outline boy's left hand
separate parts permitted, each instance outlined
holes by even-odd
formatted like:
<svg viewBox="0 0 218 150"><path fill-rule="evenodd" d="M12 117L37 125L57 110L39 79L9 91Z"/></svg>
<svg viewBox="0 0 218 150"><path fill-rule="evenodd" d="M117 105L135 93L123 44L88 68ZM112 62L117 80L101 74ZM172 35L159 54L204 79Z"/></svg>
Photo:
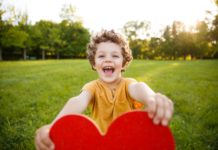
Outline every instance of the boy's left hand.
<svg viewBox="0 0 218 150"><path fill-rule="evenodd" d="M147 108L148 114L151 119L153 119L153 123L156 124L160 124L160 122L163 126L167 126L172 117L174 109L174 106L172 101L167 97L166 96L159 93L156 93L154 97L150 98L149 97L146 101L147 105Z"/></svg>

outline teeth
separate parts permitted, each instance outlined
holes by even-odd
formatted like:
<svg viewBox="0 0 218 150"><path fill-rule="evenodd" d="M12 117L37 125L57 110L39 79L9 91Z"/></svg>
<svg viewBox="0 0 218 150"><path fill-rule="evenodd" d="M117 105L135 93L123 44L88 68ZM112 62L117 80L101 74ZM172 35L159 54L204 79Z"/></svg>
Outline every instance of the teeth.
<svg viewBox="0 0 218 150"><path fill-rule="evenodd" d="M102 69L109 69L107 70L112 69L113 69L113 67L107 66Z"/></svg>
<svg viewBox="0 0 218 150"><path fill-rule="evenodd" d="M110 66L105 66L103 69L104 73L106 70L112 70L110 71L114 72L114 68Z"/></svg>

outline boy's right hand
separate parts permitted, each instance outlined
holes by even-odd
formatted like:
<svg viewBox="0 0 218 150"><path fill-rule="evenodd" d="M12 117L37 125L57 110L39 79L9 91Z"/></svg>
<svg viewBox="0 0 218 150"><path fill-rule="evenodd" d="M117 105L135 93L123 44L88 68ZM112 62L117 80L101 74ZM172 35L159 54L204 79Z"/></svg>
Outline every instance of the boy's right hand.
<svg viewBox="0 0 218 150"><path fill-rule="evenodd" d="M54 149L54 145L51 139L50 138L49 134L51 126L52 125L45 125L41 127L42 128L37 129L35 137L35 144L36 150L52 150Z"/></svg>

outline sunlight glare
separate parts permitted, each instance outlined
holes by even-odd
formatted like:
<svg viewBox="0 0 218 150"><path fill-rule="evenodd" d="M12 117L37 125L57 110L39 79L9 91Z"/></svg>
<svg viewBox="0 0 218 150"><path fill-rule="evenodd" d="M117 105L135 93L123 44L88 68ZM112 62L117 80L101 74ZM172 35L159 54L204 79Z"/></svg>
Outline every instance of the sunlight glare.
<svg viewBox="0 0 218 150"><path fill-rule="evenodd" d="M8 5L10 4L15 6L17 8L27 12L32 23L36 22L43 19L47 20L51 20L57 22L61 21L61 18L59 16L63 4L71 5L75 6L77 11L76 15L81 17L83 21L84 26L92 31L98 31L102 29L120 29L129 21L149 21L151 24L151 32L158 32L162 29L167 25L172 25L173 21L180 21L184 23L188 28L195 25L197 21L205 19L206 14L206 10L213 11L217 8L212 0L159 0L128 0L124 1L120 0L112 0L108 1L96 0L89 1L85 0L46 0L18 0L12 0L10 1L3 1L3 4Z"/></svg>

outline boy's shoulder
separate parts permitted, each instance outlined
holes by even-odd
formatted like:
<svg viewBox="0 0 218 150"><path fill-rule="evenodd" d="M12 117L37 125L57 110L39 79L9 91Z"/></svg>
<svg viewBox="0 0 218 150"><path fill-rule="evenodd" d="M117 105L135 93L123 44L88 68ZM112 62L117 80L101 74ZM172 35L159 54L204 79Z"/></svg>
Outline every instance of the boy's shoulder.
<svg viewBox="0 0 218 150"><path fill-rule="evenodd" d="M89 85L93 85L97 84L98 80L90 80L92 81L88 81L88 82L83 85L85 86Z"/></svg>
<svg viewBox="0 0 218 150"><path fill-rule="evenodd" d="M94 80L90 81L84 84L82 88L82 92L84 90L90 91L88 92L94 93L95 90L97 86L97 80Z"/></svg>
<svg viewBox="0 0 218 150"><path fill-rule="evenodd" d="M124 81L128 83L138 82L137 81L137 80L133 78L126 77L122 79L124 80Z"/></svg>

